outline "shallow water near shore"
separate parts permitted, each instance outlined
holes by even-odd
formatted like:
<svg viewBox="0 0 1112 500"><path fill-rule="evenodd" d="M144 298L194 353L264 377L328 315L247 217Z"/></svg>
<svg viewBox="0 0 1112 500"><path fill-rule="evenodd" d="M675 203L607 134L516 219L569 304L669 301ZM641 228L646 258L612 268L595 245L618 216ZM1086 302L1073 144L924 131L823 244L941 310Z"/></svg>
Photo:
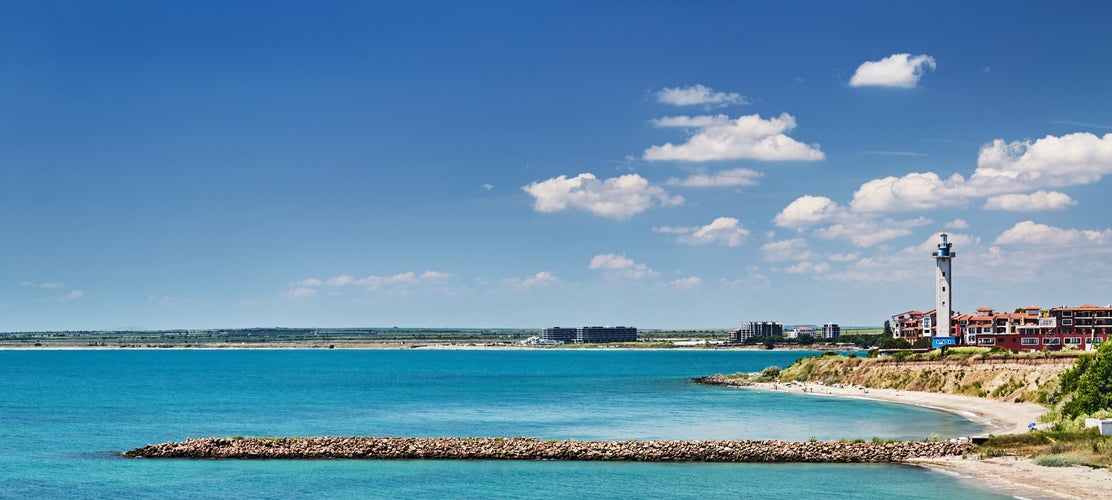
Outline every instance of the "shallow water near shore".
<svg viewBox="0 0 1112 500"><path fill-rule="evenodd" d="M785 366L809 351L581 351L567 350L461 351L411 350L101 351L0 351L0 418L5 424L0 461L0 497L116 497L545 498L576 495L598 498L750 498L823 496L833 498L1000 498L936 472L898 465L732 464L665 464L573 462L410 461L189 461L124 459L119 452L146 444L193 437L349 435L406 436L527 436L549 439L910 439L978 434L984 427L953 414L903 405L692 385L687 379L705 374L759 371L769 365Z"/></svg>

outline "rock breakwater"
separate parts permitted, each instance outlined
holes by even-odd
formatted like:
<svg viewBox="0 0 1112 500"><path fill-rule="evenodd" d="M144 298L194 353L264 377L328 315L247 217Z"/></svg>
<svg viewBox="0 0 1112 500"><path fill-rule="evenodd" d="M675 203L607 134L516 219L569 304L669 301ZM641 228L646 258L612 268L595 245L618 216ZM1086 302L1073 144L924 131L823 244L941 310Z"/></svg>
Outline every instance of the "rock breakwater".
<svg viewBox="0 0 1112 500"><path fill-rule="evenodd" d="M818 441L798 442L774 440L743 440L559 441L520 437L508 438L413 438L369 437L309 437L302 438L205 438L149 445L125 452L124 456L138 458L234 459L421 459L464 460L476 459L675 462L781 462L843 463L862 462L884 463L903 462L912 459L961 455L972 447L967 443L935 442L828 442Z"/></svg>
<svg viewBox="0 0 1112 500"><path fill-rule="evenodd" d="M754 383L746 378L734 377L721 374L713 374L715 375L703 376L690 379L693 383L705 385L740 387L752 386Z"/></svg>

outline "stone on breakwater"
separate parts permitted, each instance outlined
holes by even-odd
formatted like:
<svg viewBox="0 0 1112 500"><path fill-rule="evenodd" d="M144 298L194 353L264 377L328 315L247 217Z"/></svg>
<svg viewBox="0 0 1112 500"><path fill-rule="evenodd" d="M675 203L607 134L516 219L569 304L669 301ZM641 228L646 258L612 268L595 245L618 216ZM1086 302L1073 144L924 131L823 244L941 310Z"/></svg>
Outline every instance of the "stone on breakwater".
<svg viewBox="0 0 1112 500"><path fill-rule="evenodd" d="M930 442L797 442L773 440L753 441L731 440L681 441L545 441L533 438L402 438L380 437L311 437L307 438L206 438L150 445L125 452L125 456L139 458L246 459L474 459L679 462L901 462L916 458L933 458L963 454L971 448L970 443Z"/></svg>
<svg viewBox="0 0 1112 500"><path fill-rule="evenodd" d="M747 379L730 377L722 374L716 374L712 375L692 378L691 381L698 384L717 386L723 386L740 387L751 386L754 384Z"/></svg>

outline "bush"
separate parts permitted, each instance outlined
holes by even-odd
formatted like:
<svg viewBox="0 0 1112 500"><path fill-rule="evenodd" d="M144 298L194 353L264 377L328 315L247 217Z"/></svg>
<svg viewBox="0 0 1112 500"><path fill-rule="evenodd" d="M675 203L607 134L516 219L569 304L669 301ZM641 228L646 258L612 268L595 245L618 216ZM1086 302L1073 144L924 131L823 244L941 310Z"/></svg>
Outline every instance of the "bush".
<svg viewBox="0 0 1112 500"><path fill-rule="evenodd" d="M769 382L779 380L781 372L781 368L778 366L769 366L764 369L756 380L758 382Z"/></svg>
<svg viewBox="0 0 1112 500"><path fill-rule="evenodd" d="M1071 393L1072 397L1062 407L1063 417L1072 418L1105 410L1112 409L1112 341L1101 346L1095 356L1089 355L1084 355L1078 358L1073 367L1060 376L1062 393Z"/></svg>
<svg viewBox="0 0 1112 500"><path fill-rule="evenodd" d="M1071 467L1075 465L1086 465L1085 459L1079 456L1072 454L1067 453L1061 454L1043 455L1034 457L1033 462L1038 465L1049 467Z"/></svg>

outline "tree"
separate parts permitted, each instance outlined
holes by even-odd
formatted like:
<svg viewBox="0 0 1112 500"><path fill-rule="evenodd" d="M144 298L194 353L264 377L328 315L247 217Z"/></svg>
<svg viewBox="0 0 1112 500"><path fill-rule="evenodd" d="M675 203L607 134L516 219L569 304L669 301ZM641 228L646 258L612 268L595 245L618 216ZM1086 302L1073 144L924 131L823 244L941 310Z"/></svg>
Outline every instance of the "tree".
<svg viewBox="0 0 1112 500"><path fill-rule="evenodd" d="M912 344L905 339L901 338L886 338L881 340L879 344L879 348L884 349L908 349L912 348Z"/></svg>
<svg viewBox="0 0 1112 500"><path fill-rule="evenodd" d="M797 339L799 345L804 346L809 346L815 344L815 339L812 335L806 334L800 334Z"/></svg>
<svg viewBox="0 0 1112 500"><path fill-rule="evenodd" d="M916 342L911 347L919 349L926 348L932 348L932 340L927 337L923 337L916 340Z"/></svg>
<svg viewBox="0 0 1112 500"><path fill-rule="evenodd" d="M1083 356L1079 358L1071 369L1061 375L1060 381L1063 392L1073 393L1073 397L1063 405L1062 411L1063 415L1069 418L1075 418L1081 415L1091 414L1101 410L1112 409L1112 342L1105 342L1097 352L1095 356Z"/></svg>
<svg viewBox="0 0 1112 500"><path fill-rule="evenodd" d="M894 332L891 326L890 320L885 320L883 326L883 335L887 337L893 337Z"/></svg>

